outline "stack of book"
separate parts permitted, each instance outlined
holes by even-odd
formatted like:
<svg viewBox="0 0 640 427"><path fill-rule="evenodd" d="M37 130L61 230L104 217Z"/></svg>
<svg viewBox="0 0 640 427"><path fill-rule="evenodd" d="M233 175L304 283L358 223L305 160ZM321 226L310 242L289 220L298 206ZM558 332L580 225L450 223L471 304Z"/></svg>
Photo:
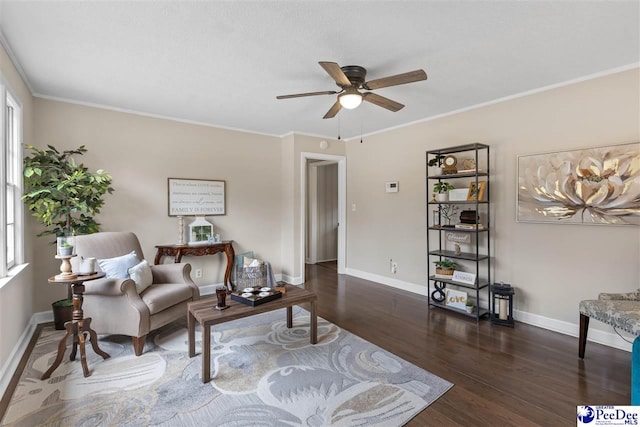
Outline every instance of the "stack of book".
<svg viewBox="0 0 640 427"><path fill-rule="evenodd" d="M457 229L482 229L484 228L483 224L471 224L463 223L459 223L455 225L456 230Z"/></svg>
<svg viewBox="0 0 640 427"><path fill-rule="evenodd" d="M479 217L475 210L464 210L460 216L460 223L456 224L454 228L463 229L482 229L483 225L479 223Z"/></svg>

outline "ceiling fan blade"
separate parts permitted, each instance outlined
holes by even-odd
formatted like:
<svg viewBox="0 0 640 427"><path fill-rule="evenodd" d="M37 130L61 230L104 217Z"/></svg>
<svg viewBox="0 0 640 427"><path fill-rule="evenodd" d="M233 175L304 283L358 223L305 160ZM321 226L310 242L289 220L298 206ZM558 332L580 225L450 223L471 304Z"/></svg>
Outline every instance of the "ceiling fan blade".
<svg viewBox="0 0 640 427"><path fill-rule="evenodd" d="M428 79L424 70L420 69L409 72L387 77L374 80L364 83L363 85L363 89L372 90L392 86L400 85Z"/></svg>
<svg viewBox="0 0 640 427"><path fill-rule="evenodd" d="M364 100L384 108L394 112L398 111L404 107L404 105L392 100L382 96L376 94L371 92L369 92L362 95Z"/></svg>
<svg viewBox="0 0 640 427"><path fill-rule="evenodd" d="M337 113L341 110L342 107L339 101L338 99L323 117L323 119L326 119L335 117Z"/></svg>
<svg viewBox="0 0 640 427"><path fill-rule="evenodd" d="M322 61L318 64L332 77L339 86L351 86L351 82L345 74L337 63L331 62Z"/></svg>
<svg viewBox="0 0 640 427"><path fill-rule="evenodd" d="M339 92L335 91L319 91L321 92L317 92L303 93L286 95L282 95L275 97L278 99L285 99L310 96L323 95L327 95L336 94Z"/></svg>

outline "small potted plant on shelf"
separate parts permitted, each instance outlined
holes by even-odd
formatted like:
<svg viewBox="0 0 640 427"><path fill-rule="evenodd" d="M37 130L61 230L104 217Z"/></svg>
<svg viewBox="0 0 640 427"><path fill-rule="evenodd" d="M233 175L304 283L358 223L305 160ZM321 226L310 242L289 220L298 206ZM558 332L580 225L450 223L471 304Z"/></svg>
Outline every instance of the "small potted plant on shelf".
<svg viewBox="0 0 640 427"><path fill-rule="evenodd" d="M435 195L435 199L439 202L444 202L448 201L448 191L454 189L453 185L447 182L443 181L439 181L434 184L433 190Z"/></svg>
<svg viewBox="0 0 640 427"><path fill-rule="evenodd" d="M458 266L456 262L447 259L443 260L435 261L434 263L436 266L436 271L435 269L436 274L446 276L453 276L455 268Z"/></svg>
<svg viewBox="0 0 640 427"><path fill-rule="evenodd" d="M72 256L74 251L73 236L61 236L57 238L57 255L62 256Z"/></svg>
<svg viewBox="0 0 640 427"><path fill-rule="evenodd" d="M466 301L465 306L467 313L472 313L473 311L473 301L469 298L467 297Z"/></svg>
<svg viewBox="0 0 640 427"><path fill-rule="evenodd" d="M428 165L428 166L433 168L433 175L442 175L442 162L445 156L441 155L435 155L435 157L429 160Z"/></svg>

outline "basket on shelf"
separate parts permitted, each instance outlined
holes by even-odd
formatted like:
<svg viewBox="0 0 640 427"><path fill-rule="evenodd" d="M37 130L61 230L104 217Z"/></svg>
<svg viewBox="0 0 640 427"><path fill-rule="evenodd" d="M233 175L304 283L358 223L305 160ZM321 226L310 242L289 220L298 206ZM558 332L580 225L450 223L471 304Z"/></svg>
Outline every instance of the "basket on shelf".
<svg viewBox="0 0 640 427"><path fill-rule="evenodd" d="M266 264L262 264L254 267L244 266L236 266L236 285L238 289L253 287L263 287L267 285L267 271Z"/></svg>
<svg viewBox="0 0 640 427"><path fill-rule="evenodd" d="M437 268L435 270L436 274L441 275L453 276L454 273L454 269L453 268L449 268L435 267Z"/></svg>

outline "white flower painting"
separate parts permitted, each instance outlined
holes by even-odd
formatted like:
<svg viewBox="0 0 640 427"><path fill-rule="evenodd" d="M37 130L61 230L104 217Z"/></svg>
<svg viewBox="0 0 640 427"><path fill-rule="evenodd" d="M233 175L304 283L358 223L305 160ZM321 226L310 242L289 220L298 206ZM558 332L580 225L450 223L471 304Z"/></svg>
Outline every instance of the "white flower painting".
<svg viewBox="0 0 640 427"><path fill-rule="evenodd" d="M582 224L599 224L640 225L640 143L629 144L563 152L518 156L518 169L517 220L523 222L544 222Z"/></svg>

